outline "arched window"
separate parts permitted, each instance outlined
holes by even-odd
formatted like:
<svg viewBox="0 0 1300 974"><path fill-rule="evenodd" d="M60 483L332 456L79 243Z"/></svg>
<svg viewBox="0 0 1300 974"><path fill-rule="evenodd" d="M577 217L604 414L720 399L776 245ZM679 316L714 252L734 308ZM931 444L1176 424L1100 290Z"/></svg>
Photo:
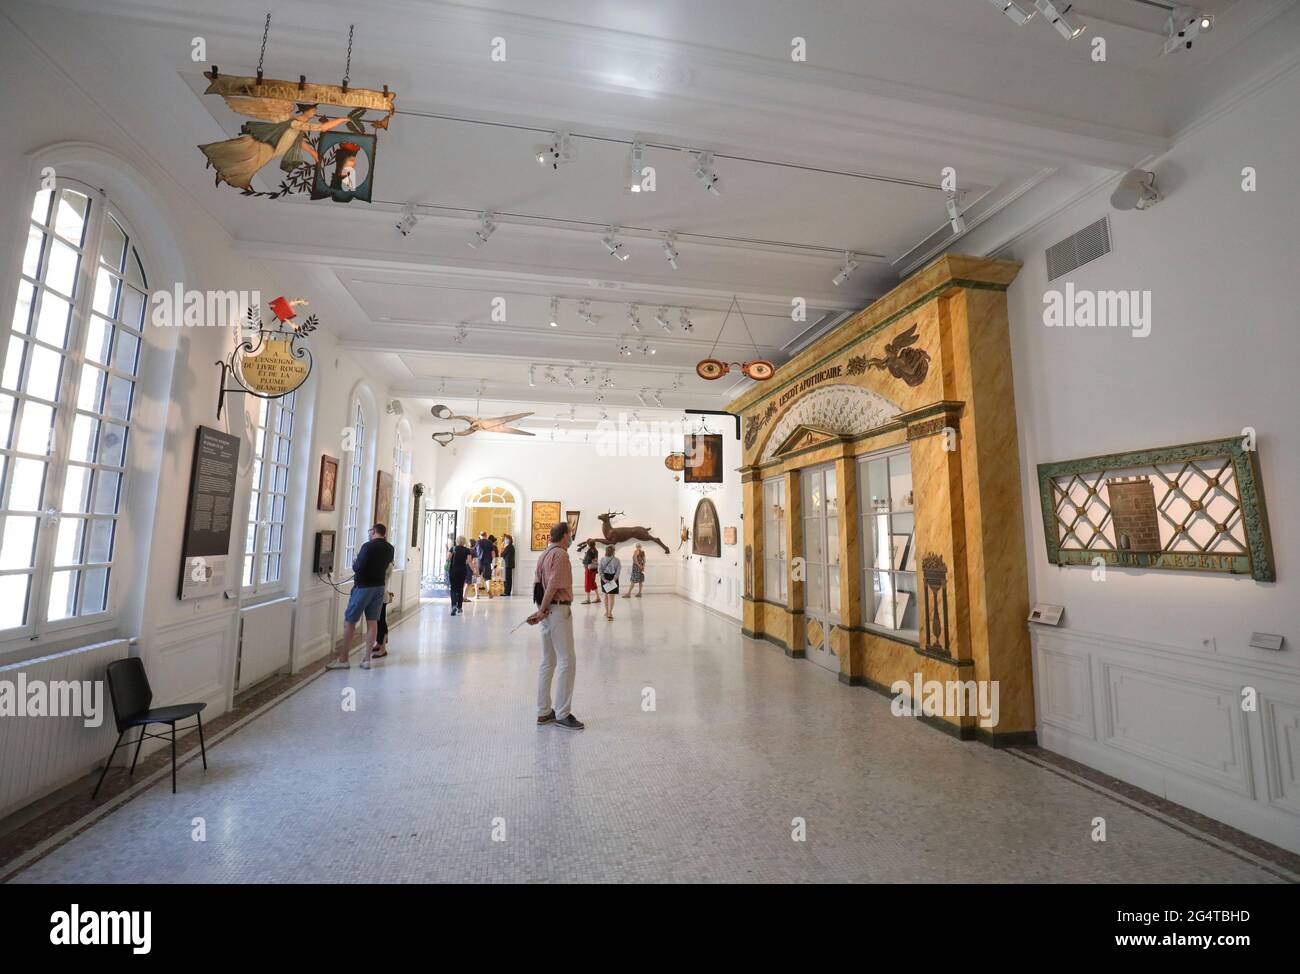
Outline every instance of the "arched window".
<svg viewBox="0 0 1300 974"><path fill-rule="evenodd" d="M480 532L485 532L500 539L503 535L512 531L516 522L516 496L510 488L499 484L487 484L470 490L466 497L465 510L466 536L471 539L477 538Z"/></svg>
<svg viewBox="0 0 1300 974"><path fill-rule="evenodd" d="M365 414L360 399L354 401L351 460L347 503L345 515L343 561L345 568L350 568L361 543L359 536L362 526L361 498L366 444Z"/></svg>
<svg viewBox="0 0 1300 974"><path fill-rule="evenodd" d="M40 633L108 616L114 609L112 567L128 464L128 452L149 285L145 267L127 220L102 193L71 179L60 179L34 196L14 311L0 375L0 632L5 636Z"/></svg>
<svg viewBox="0 0 1300 974"><path fill-rule="evenodd" d="M285 537L285 521L296 392L276 399L253 398L256 408L252 487L245 544L242 585L246 592L253 593L280 588Z"/></svg>

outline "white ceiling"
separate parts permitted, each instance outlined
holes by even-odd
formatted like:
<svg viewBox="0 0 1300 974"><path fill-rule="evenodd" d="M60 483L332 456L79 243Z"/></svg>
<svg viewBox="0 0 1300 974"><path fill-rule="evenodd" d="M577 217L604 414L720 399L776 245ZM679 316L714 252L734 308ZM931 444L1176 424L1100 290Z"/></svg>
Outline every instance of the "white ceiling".
<svg viewBox="0 0 1300 974"><path fill-rule="evenodd" d="M438 401L470 406L486 381L485 411L533 408L550 424L574 402L588 419L600 408L638 406L637 389L660 390L668 407L719 407L744 382L699 380L693 366L717 342L719 359L786 358L814 333L869 302L934 254L963 247L947 225L939 171L955 167L972 230L996 213L1004 223L1031 187L1076 185L1149 159L1217 95L1212 81L1252 67L1255 39L1295 0L1201 0L1198 9L1217 14L1216 28L1188 50L1160 57L1162 4L1145 0L1080 0L1074 10L1089 30L1069 43L1038 18L1018 28L986 0L659 0L473 0L469 2L293 0L276 4L266 60L267 77L341 81L349 24L356 23L351 83L396 90L398 114L379 141L373 205L256 200L214 185L195 146L236 132L241 121L215 96L201 96L207 63L227 74L254 73L267 0L137 0L3 3L4 11L213 216L252 260L277 263L288 281L302 284L327 327L416 411ZM723 195L705 193L685 152L650 147L644 162L657 168L657 193L629 194L621 189L629 139L715 151ZM532 150L552 128L573 132L576 159L556 172L537 166ZM641 333L656 353L620 355L619 338L638 339L625 317L630 302L640 305ZM653 319L658 307L689 310L694 330L665 333ZM575 369L576 386L527 381L532 364ZM466 246L484 208L499 213L497 233L479 250ZM610 259L598 239L607 225L622 226L629 261ZM600 407L583 376L607 367L615 384ZM659 248L663 231L678 232L679 269L670 268ZM842 288L830 283L846 250L862 264ZM406 204L416 204L421 220L407 238L393 226ZM750 333L734 313L719 335L732 295L738 298ZM791 61L791 39L805 37L809 60ZM194 37L207 41L206 63L189 59ZM562 298L558 329L549 326L550 298ZM795 297L807 302L806 321L790 320ZM588 299L595 325L575 316L580 299ZM505 298L506 321L493 321L492 299ZM1091 58L1095 37L1106 39L1106 61ZM497 37L506 41L506 61L489 58ZM452 342L462 322L469 337Z"/></svg>

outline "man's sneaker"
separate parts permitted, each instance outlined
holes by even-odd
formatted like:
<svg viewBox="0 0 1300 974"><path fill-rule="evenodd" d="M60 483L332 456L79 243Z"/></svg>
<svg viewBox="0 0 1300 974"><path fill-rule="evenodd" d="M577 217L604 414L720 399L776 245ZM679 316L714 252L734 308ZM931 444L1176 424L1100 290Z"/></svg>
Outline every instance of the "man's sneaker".
<svg viewBox="0 0 1300 974"><path fill-rule="evenodd" d="M584 729L585 724L571 714L561 718L554 719L554 723L558 726L578 730Z"/></svg>
<svg viewBox="0 0 1300 974"><path fill-rule="evenodd" d="M537 717L537 724L540 725L555 722L556 718L553 709L545 715Z"/></svg>
<svg viewBox="0 0 1300 974"><path fill-rule="evenodd" d="M350 663L345 661L332 660L325 665L325 669L330 670L345 670L350 668Z"/></svg>

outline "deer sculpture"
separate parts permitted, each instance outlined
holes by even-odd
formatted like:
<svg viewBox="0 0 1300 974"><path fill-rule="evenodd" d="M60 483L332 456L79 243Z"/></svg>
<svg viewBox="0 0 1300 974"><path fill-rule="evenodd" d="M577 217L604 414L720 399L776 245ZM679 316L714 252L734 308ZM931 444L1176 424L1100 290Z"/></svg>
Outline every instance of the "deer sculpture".
<svg viewBox="0 0 1300 974"><path fill-rule="evenodd" d="M602 544L618 545L628 541L643 541L652 542L660 546L666 555L670 553L668 547L659 539L650 533L648 528L640 526L614 528L611 524L613 518L622 516L623 512L608 512L597 516L602 524L603 538L594 538L581 542L578 546L579 551L588 546L596 546Z"/></svg>

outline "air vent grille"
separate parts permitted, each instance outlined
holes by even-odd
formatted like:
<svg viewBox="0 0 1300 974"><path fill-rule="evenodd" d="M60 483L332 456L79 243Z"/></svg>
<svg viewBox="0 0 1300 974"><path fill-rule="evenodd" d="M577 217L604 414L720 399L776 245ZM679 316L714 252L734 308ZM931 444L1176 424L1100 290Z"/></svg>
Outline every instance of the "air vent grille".
<svg viewBox="0 0 1300 974"><path fill-rule="evenodd" d="M1108 216L1104 216L1046 250L1047 278L1052 281L1110 252L1110 232Z"/></svg>

